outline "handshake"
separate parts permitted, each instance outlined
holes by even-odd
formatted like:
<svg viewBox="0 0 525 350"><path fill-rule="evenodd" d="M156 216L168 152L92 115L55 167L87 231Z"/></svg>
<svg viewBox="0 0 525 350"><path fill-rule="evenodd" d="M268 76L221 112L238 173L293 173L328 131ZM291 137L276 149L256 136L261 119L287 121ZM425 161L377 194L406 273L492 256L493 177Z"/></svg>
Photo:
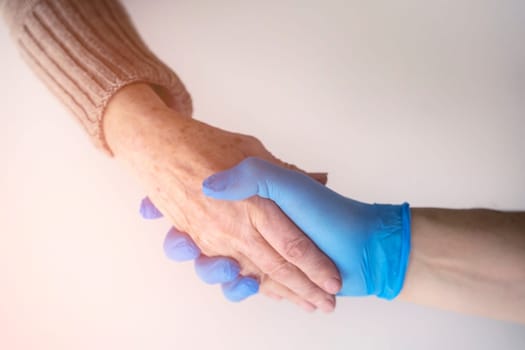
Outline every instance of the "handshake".
<svg viewBox="0 0 525 350"><path fill-rule="evenodd" d="M116 94L106 111L104 125L109 144L116 158L128 166L144 185L149 197L142 202L141 211L145 218L167 217L174 225L167 235L164 246L168 257L178 261L194 260L198 276L209 284L220 284L227 299L238 302L259 292L271 297L286 299L309 311L317 309L328 312L335 308L335 296L374 296L390 300L397 297L424 305L525 323L525 211L510 212L482 209L409 208L408 204L368 204L345 197L324 186L325 177L307 173L274 157L257 138L220 129L180 114L165 106L149 87L132 85Z"/></svg>
<svg viewBox="0 0 525 350"><path fill-rule="evenodd" d="M343 296L364 296L373 295L386 299L394 299L402 290L410 251L410 210L407 203L399 205L379 204L366 204L343 196L331 190L303 173L285 168L255 157L245 159L232 168L213 174L202 182L203 195L218 201L240 201L256 196L274 202L280 209L335 265L339 273L340 282L336 280L320 286L328 293ZM258 293L260 280L256 276L244 275L238 262L229 257L204 255L189 235L173 227L168 233L164 242L164 249L167 256L176 261L194 260L196 273L207 284L221 284L223 293L228 300L236 302ZM140 212L145 219L161 218L162 214L147 197L141 203ZM295 258L307 258L309 252L314 253L313 249L296 248ZM320 303L323 311L331 311L336 303ZM316 309L312 302L297 302L308 310ZM288 235L284 232L273 232L274 235ZM278 298L283 295L268 294Z"/></svg>

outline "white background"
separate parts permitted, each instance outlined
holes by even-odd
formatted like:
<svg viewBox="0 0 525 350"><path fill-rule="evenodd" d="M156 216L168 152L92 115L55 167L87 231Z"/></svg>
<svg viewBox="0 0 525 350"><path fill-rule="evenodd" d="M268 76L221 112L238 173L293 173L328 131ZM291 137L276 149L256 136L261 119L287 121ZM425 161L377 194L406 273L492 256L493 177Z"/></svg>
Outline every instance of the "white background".
<svg viewBox="0 0 525 350"><path fill-rule="evenodd" d="M329 171L329 186L346 195L366 201L391 202L409 201L413 206L484 207L525 210L525 1L367 1L155 1L129 0L125 4L148 45L181 76L194 98L196 118L220 127L257 136L277 155L310 171ZM525 349L525 328L518 325L444 312L405 303L365 299L339 299L335 314L307 314L285 302L280 303L258 296L240 304L226 303L217 287L204 286L194 274L191 264L174 264L164 257L161 246L169 222L145 222L138 217L138 204L143 193L131 175L93 148L79 126L21 61L4 27L0 29L1 64L0 191L0 349L484 349Z"/></svg>

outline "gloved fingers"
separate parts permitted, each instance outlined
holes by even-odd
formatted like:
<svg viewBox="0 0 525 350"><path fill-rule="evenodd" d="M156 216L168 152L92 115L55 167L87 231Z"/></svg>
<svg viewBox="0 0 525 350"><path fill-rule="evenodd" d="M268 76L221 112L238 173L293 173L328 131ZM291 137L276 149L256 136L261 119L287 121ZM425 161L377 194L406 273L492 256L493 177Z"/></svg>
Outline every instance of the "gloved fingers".
<svg viewBox="0 0 525 350"><path fill-rule="evenodd" d="M195 266L196 272L200 279L209 284L223 284L222 288L224 294L228 300L235 301L240 301L258 292L258 282L252 278L239 276L240 267L236 261L230 258L224 257L208 257L200 254L200 250L193 241L187 234L172 228L168 233L164 242L164 249L166 254L170 259L178 261L186 261L195 259Z"/></svg>
<svg viewBox="0 0 525 350"><path fill-rule="evenodd" d="M173 260L178 261L185 261L192 260L196 258L200 255L200 250L197 246L193 241L189 235L176 229L177 228L172 227L166 236L163 245L164 250L167 257Z"/></svg>
<svg viewBox="0 0 525 350"><path fill-rule="evenodd" d="M157 219L163 217L163 215L155 206L148 197L144 197L140 205L140 212L141 216L145 219Z"/></svg>
<svg viewBox="0 0 525 350"><path fill-rule="evenodd" d="M250 277L245 277L239 276L240 268L237 262L232 259L224 257L218 257L210 258L200 254L200 250L189 235L172 227L166 236L163 245L165 253L168 258L177 261L186 261L195 259L195 268L198 276L206 283L211 284L222 283L222 289L225 296L228 300L238 302L258 292L259 285L257 281ZM140 214L145 219L157 219L163 217L162 213L155 206L147 196L141 201L140 208Z"/></svg>
<svg viewBox="0 0 525 350"><path fill-rule="evenodd" d="M235 280L222 284L222 290L225 297L230 301L235 302L239 302L253 295L258 293L259 289L259 284L257 280L251 277L238 276Z"/></svg>
<svg viewBox="0 0 525 350"><path fill-rule="evenodd" d="M200 255L195 261L195 269L197 274L201 280L208 284L216 284L234 281L239 276L240 268L239 264L233 259L226 257L208 257L204 255Z"/></svg>

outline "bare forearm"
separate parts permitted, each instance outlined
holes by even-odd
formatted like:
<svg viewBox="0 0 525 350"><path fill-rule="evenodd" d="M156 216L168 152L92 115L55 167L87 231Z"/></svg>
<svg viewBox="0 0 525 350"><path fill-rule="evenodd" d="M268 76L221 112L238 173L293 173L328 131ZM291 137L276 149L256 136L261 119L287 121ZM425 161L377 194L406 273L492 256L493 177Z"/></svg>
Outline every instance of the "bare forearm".
<svg viewBox="0 0 525 350"><path fill-rule="evenodd" d="M525 323L525 212L502 212L478 209L468 210L457 210L422 208L412 209L412 250L404 288L399 298L422 304L462 312Z"/></svg>
<svg viewBox="0 0 525 350"><path fill-rule="evenodd" d="M155 137L151 137L153 132L157 133L158 130L165 130L169 124L173 123L179 114L174 111L170 111L170 117L164 117L168 112L168 108L166 105L150 85L142 83L138 83L129 85L119 90L112 98L109 102L104 115L103 124L104 132L109 145L116 158L128 158L134 155L138 156L153 147L152 142L161 141Z"/></svg>

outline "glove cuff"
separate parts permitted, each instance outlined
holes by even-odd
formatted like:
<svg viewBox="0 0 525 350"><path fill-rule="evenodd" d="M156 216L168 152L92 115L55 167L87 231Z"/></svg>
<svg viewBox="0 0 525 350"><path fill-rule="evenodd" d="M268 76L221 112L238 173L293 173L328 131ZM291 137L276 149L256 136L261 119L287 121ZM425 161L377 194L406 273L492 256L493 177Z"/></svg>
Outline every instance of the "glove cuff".
<svg viewBox="0 0 525 350"><path fill-rule="evenodd" d="M374 283L374 291L370 294L374 294L383 299L392 300L399 294L402 289L408 264L411 242L411 225L410 210L408 202L401 205L394 205L374 204L378 212L379 221L373 236L375 251L373 275Z"/></svg>

